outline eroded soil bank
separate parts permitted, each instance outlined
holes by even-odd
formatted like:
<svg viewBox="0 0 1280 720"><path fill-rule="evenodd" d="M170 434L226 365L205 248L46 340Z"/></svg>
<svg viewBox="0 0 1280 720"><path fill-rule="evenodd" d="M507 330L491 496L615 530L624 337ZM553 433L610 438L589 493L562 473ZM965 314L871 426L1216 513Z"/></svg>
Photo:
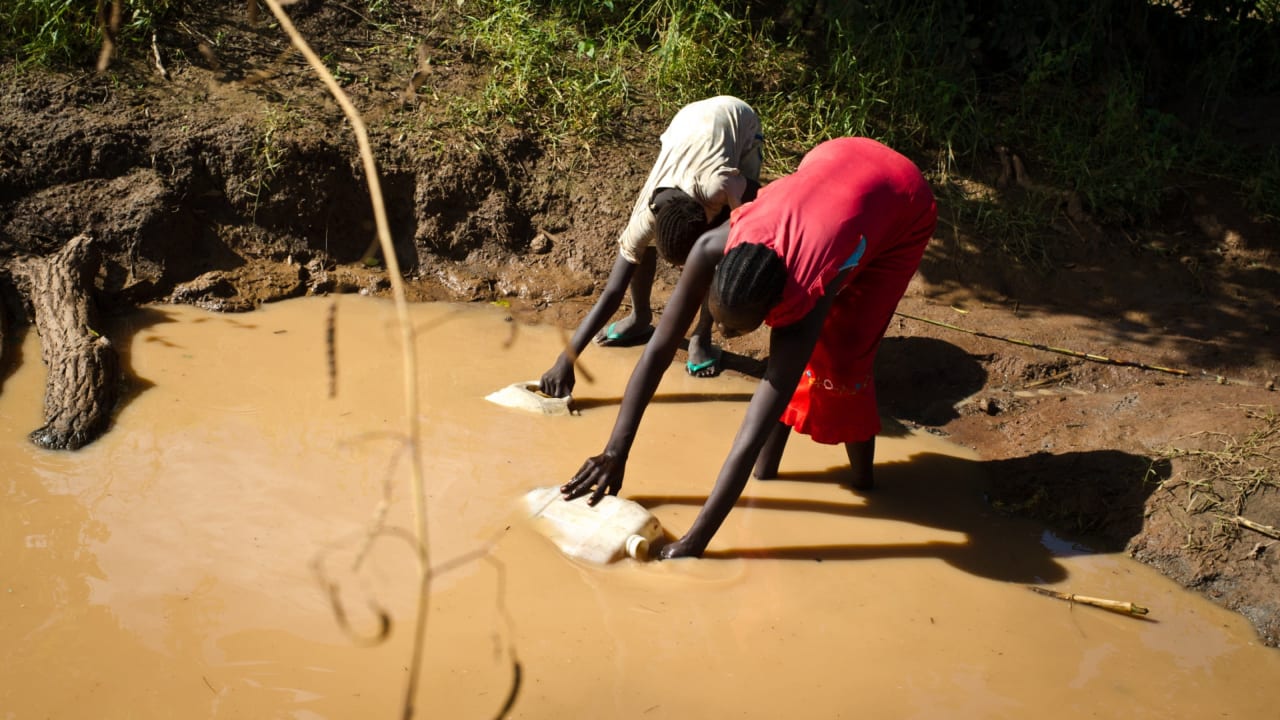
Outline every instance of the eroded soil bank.
<svg viewBox="0 0 1280 720"><path fill-rule="evenodd" d="M885 413L964 445L998 466L989 501L1005 513L1035 517L1100 549L1123 550L1250 619L1267 644L1280 644L1280 541L1241 522L1280 527L1276 327L1280 327L1280 232L1250 217L1213 181L1188 179L1159 222L1140 228L1100 228L1063 219L1060 251L1047 270L1022 267L954 221L945 206L939 232L883 348L880 382ZM0 290L6 313L2 378L36 359L16 351L21 326L54 301L18 283L16 261L54 256L81 234L91 238L98 257L82 292L94 311L108 317L153 300L234 312L283 298L332 293L386 294L387 282L372 248L372 214L350 128L296 56L279 59L279 38L212 14L164 40L173 52L163 80L148 63L119 63L108 76L5 73L0 93ZM452 94L472 92L481 70L460 56L436 56L428 92L402 98L416 63L410 58L351 52L336 37L343 22L321 10L298 22L350 71L352 98L368 116L399 259L411 281L413 300L506 301L515 322L572 326L586 312L615 257L614 241L655 153L655 140L665 122L652 104L620 121L628 139L606 147L546 146L511 128L459 131L440 124L439 106ZM730 372L757 373L764 359L765 336L759 333L727 344ZM198 51L199 35L240 39L237 64L208 65ZM1018 203L1018 193L995 188L999 162L993 157L991 172L963 180ZM659 309L676 276L662 267L657 288ZM536 377L553 358L529 358L528 377Z"/></svg>

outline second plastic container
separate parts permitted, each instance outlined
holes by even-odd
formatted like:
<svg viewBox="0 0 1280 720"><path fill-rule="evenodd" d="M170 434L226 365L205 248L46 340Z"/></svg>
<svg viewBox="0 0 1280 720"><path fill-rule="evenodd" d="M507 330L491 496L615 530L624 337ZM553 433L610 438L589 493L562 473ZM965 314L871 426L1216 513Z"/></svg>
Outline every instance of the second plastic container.
<svg viewBox="0 0 1280 720"><path fill-rule="evenodd" d="M568 555L594 564L606 564L628 556L638 560L648 560L649 545L663 535L660 523L646 508L632 501L606 494L596 506L587 505L587 495L570 501L563 500L558 487L546 487L531 491L524 496L525 507L538 529Z"/></svg>

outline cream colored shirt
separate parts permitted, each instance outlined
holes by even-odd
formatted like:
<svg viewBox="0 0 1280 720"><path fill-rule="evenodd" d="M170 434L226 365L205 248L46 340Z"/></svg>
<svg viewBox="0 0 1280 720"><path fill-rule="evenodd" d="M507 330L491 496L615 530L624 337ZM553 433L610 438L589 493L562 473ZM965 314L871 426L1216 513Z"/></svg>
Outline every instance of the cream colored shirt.
<svg viewBox="0 0 1280 720"><path fill-rule="evenodd" d="M758 182L761 165L761 124L754 110L742 100L729 96L719 96L685 105L675 116L661 138L661 150L632 211L629 221L619 238L619 252L628 261L635 265L654 237L656 222L650 203L655 192L663 188L678 188L702 204L710 221L727 205L737 207L745 191L747 178Z"/></svg>

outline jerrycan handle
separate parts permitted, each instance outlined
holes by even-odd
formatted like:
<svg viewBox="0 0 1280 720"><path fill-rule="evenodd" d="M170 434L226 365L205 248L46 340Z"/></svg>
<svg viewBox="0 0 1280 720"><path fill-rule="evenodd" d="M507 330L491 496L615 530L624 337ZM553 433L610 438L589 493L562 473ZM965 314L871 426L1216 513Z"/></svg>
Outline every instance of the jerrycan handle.
<svg viewBox="0 0 1280 720"><path fill-rule="evenodd" d="M638 534L632 534L627 538L625 546L626 554L630 557L637 560L644 561L648 559L649 547L650 544L647 538Z"/></svg>

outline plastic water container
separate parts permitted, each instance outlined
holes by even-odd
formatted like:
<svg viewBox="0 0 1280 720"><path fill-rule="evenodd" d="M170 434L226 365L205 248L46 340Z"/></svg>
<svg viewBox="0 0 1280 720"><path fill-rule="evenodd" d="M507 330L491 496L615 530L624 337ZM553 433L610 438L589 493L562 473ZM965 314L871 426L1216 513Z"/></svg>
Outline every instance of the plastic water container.
<svg viewBox="0 0 1280 720"><path fill-rule="evenodd" d="M541 393L539 381L527 381L512 384L487 395L484 399L499 405L545 415L572 415L571 397L557 398L550 397Z"/></svg>
<svg viewBox="0 0 1280 720"><path fill-rule="evenodd" d="M550 539L567 555L593 564L608 564L625 556L642 561L648 559L649 545L663 535L660 523L647 509L635 502L606 494L595 507L587 504L588 495L569 501L563 500L558 486L534 489L523 497L526 509L540 531Z"/></svg>

